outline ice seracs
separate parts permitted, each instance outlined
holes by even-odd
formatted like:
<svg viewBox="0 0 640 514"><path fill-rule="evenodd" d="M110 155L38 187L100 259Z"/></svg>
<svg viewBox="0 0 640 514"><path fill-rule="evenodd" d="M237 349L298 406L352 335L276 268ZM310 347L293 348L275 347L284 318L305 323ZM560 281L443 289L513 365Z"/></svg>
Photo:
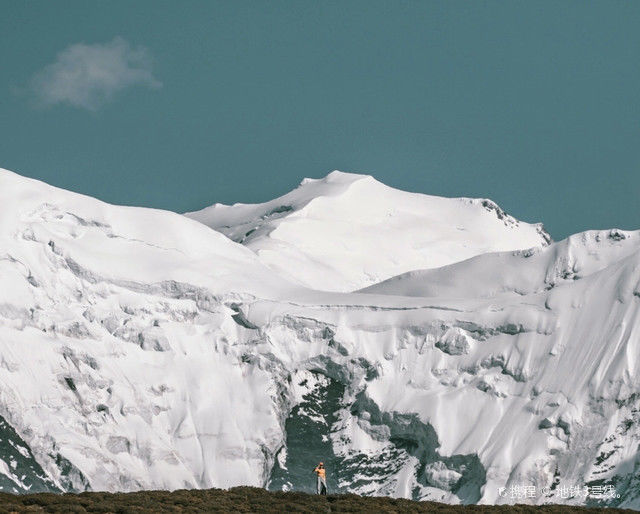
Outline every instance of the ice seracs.
<svg viewBox="0 0 640 514"><path fill-rule="evenodd" d="M452 199L406 192L388 187L369 176L335 171L321 179L304 179L298 188L279 198L262 204L215 205L186 215L217 230L254 251L265 264L310 288L333 291L353 291L411 270L441 267L483 253L546 246L551 239L539 224L533 225L519 221L508 215L491 200L462 198Z"/></svg>

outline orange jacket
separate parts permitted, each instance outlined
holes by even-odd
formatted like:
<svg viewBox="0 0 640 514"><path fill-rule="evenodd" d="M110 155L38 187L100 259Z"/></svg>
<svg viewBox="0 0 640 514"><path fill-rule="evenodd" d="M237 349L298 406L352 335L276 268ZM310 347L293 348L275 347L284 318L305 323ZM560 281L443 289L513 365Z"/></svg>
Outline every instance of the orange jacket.
<svg viewBox="0 0 640 514"><path fill-rule="evenodd" d="M322 468L318 466L318 467L315 468L314 471L318 476L324 479L326 479L326 470L323 466Z"/></svg>

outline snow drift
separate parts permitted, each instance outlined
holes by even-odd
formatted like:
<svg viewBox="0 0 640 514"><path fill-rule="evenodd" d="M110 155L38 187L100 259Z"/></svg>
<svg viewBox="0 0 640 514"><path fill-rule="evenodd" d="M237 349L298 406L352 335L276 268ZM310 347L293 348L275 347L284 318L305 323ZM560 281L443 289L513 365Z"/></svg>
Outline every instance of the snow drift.
<svg viewBox="0 0 640 514"><path fill-rule="evenodd" d="M259 206L215 206L187 216L156 210L113 206L1 170L0 183L0 488L7 491L118 490L224 487L245 484L276 488L311 489L311 467L324 459L331 490L466 503L551 502L601 504L640 508L640 232L591 231L552 244L540 227L516 221L487 200L445 199L395 191L368 177L334 172L323 180L307 180L291 194ZM505 493L524 486L536 488L534 497L512 498ZM616 489L607 497L581 495L582 487Z"/></svg>

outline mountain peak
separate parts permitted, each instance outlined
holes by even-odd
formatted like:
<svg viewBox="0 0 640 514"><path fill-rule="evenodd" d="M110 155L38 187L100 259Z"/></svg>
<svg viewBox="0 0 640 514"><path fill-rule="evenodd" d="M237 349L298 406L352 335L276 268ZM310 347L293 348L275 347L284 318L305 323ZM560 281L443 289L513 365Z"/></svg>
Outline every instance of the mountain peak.
<svg viewBox="0 0 640 514"><path fill-rule="evenodd" d="M445 198L403 191L389 187L369 175L342 172L336 170L319 179L304 179L296 189L276 199L260 204L215 205L186 215L205 224L253 250L268 265L308 287L321 290L352 291L414 269L439 267L490 251L508 251L548 245L549 239L540 226L522 222L508 215L493 202L485 199ZM383 237L386 245L379 245Z"/></svg>
<svg viewBox="0 0 640 514"><path fill-rule="evenodd" d="M353 182L363 180L375 180L372 175L353 173L349 172L345 172L338 170L334 170L325 176L325 180L328 182Z"/></svg>
<svg viewBox="0 0 640 514"><path fill-rule="evenodd" d="M344 172L339 170L333 170L323 177L319 179L305 178L301 181L301 185L312 183L322 182L327 183L327 182L338 183L351 183L359 180L372 179L374 178L370 175L348 172Z"/></svg>

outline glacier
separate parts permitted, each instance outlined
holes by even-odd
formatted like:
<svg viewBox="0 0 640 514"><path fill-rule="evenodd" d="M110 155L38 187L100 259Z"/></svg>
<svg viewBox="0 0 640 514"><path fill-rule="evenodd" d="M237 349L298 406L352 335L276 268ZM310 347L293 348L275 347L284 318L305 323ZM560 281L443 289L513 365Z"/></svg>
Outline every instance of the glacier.
<svg viewBox="0 0 640 514"><path fill-rule="evenodd" d="M335 172L320 180L305 179L295 191L262 205L217 205L185 215L152 209L114 206L0 169L0 490L11 492L203 488L242 485L312 491L312 470L319 459L327 465L330 490L461 503L556 503L640 507L640 231L591 230L554 243L541 226L518 221L487 199L448 199L394 190L364 175ZM582 487L614 489L615 494L603 498L579 494ZM521 486L535 487L536 495L516 499L505 493Z"/></svg>

